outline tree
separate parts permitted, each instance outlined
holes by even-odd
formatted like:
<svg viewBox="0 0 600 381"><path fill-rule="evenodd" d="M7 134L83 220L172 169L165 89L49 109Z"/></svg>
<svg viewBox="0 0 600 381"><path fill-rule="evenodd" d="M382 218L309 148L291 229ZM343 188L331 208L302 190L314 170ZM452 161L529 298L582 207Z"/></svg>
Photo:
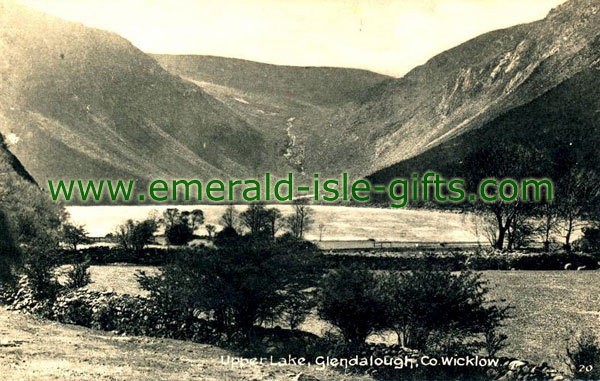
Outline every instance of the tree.
<svg viewBox="0 0 600 381"><path fill-rule="evenodd" d="M204 223L204 214L202 210L198 209L195 209L190 212L186 211L182 212L180 217L190 228L194 232L198 227Z"/></svg>
<svg viewBox="0 0 600 381"><path fill-rule="evenodd" d="M213 236L216 230L216 228L215 226L211 224L207 224L206 227L207 232L210 240Z"/></svg>
<svg viewBox="0 0 600 381"><path fill-rule="evenodd" d="M544 250L549 251L553 242L552 235L559 231L560 213L558 203L552 202L543 202L536 208L539 221L536 230L537 235L543 243Z"/></svg>
<svg viewBox="0 0 600 381"><path fill-rule="evenodd" d="M300 324L302 324L306 318L314 308L316 304L314 293L311 289L302 290L296 289L291 291L287 296L283 303L283 312L282 316L291 330L296 330Z"/></svg>
<svg viewBox="0 0 600 381"><path fill-rule="evenodd" d="M380 287L381 283L372 272L356 267L344 267L332 271L325 276L321 282L319 289L317 310L320 318L330 323L339 329L348 346L355 348L362 346L365 342L368 336L381 330L385 327L386 308Z"/></svg>
<svg viewBox="0 0 600 381"><path fill-rule="evenodd" d="M154 241L154 235L158 229L158 225L156 221L152 219L148 219L143 221L137 222L130 219L125 222L125 223L118 226L114 235L117 242L120 247L126 250L132 250L136 252L142 251L146 246Z"/></svg>
<svg viewBox="0 0 600 381"><path fill-rule="evenodd" d="M180 220L181 216L179 209L175 208L167 208L163 213L161 222L163 223L165 227L165 231L171 228L174 224Z"/></svg>
<svg viewBox="0 0 600 381"><path fill-rule="evenodd" d="M188 244L194 238L194 234L191 227L186 223L182 221L178 221L173 225L165 232L168 243L179 246Z"/></svg>
<svg viewBox="0 0 600 381"><path fill-rule="evenodd" d="M296 199L293 203L294 209L294 213L286 218L286 224L289 230L296 238L301 239L304 237L305 232L309 231L314 221L312 216L313 214L313 209L308 206L308 201L305 199Z"/></svg>
<svg viewBox="0 0 600 381"><path fill-rule="evenodd" d="M323 223L319 223L318 227L319 235L319 241L322 241L324 230L325 232L325 224Z"/></svg>
<svg viewBox="0 0 600 381"><path fill-rule="evenodd" d="M196 248L196 252L187 251L175 254L173 261L166 265L160 275L142 277L141 282L142 287L150 292L150 298L159 301L169 300L167 308L175 306L184 313L191 314L195 309L206 313L214 322L218 330L230 335L237 331L247 334L253 330L254 326L277 319L283 312L288 296L307 288L320 276L320 267L317 261L318 251L312 244L298 241L288 242L280 239L270 242L255 240L250 236L236 236L223 239L215 239L215 247Z"/></svg>
<svg viewBox="0 0 600 381"><path fill-rule="evenodd" d="M164 211L162 221L165 227L165 234L168 243L176 245L184 245L190 242L194 237L194 233L197 228L204 223L204 214L202 210L198 209L182 212L175 208L169 208Z"/></svg>
<svg viewBox="0 0 600 381"><path fill-rule="evenodd" d="M250 230L250 235L256 238L263 238L274 239L276 233L279 227L279 221L281 218L281 212L275 208L265 208L264 203L252 203L245 211L240 214L240 219L243 225Z"/></svg>
<svg viewBox="0 0 600 381"><path fill-rule="evenodd" d="M64 242L65 242L71 246L73 250L77 250L77 246L81 244L87 244L91 242L86 231L84 227L80 225L79 226L67 223L62 226L62 234Z"/></svg>
<svg viewBox="0 0 600 381"><path fill-rule="evenodd" d="M543 177L548 161L542 153L532 148L527 148L517 144L509 144L505 143L488 147L469 153L462 164L469 192L478 194L480 183L487 178L493 178L499 180L511 178L517 181L531 177ZM493 236L493 246L500 250L504 249L506 240L512 228L516 233L518 227L519 217L530 212L532 207L517 198L513 201L500 200L489 202L478 200L471 205L477 210L493 218L484 218L494 223L495 229ZM487 186L487 193L498 195L498 186L492 185ZM531 163L535 163L536 167L532 168Z"/></svg>
<svg viewBox="0 0 600 381"><path fill-rule="evenodd" d="M239 224L237 211L233 205L229 205L226 209L222 216L221 215L220 223L223 227L224 228L230 228L236 230L237 230Z"/></svg>
<svg viewBox="0 0 600 381"><path fill-rule="evenodd" d="M558 211L564 222L566 231L565 238L565 249L571 250L571 238L579 220L584 219L594 219L597 206L600 202L600 178L594 171L581 168L574 165L561 180L557 186L558 191L557 195Z"/></svg>

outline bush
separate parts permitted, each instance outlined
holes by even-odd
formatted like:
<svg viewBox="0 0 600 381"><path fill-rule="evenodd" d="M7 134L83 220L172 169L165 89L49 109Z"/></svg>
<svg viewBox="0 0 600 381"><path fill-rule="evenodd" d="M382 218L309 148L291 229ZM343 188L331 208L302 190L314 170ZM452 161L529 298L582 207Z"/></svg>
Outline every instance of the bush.
<svg viewBox="0 0 600 381"><path fill-rule="evenodd" d="M477 337L496 328L507 315L508 309L490 305L486 297L488 292L480 275L467 270L457 274L446 268L435 265L426 265L408 272L387 274L383 295L387 298L387 326L393 329L397 334L401 345L420 350L434 349L438 354L443 352L456 353L459 346L474 342ZM464 346L464 352L471 353L474 348ZM477 345L484 346L483 342Z"/></svg>
<svg viewBox="0 0 600 381"><path fill-rule="evenodd" d="M576 248L584 252L589 253L596 256L600 256L600 228L596 227L589 227L583 229L583 237L576 242Z"/></svg>
<svg viewBox="0 0 600 381"><path fill-rule="evenodd" d="M52 248L43 244L33 244L25 249L25 261L23 271L34 298L38 300L51 300L55 298L60 289L60 286L55 275L55 269L58 263L57 254Z"/></svg>
<svg viewBox="0 0 600 381"><path fill-rule="evenodd" d="M576 338L574 343L568 342L566 350L567 354L567 363L572 373L574 379L583 380L600 380L600 347L597 336L593 332L586 331Z"/></svg>
<svg viewBox="0 0 600 381"><path fill-rule="evenodd" d="M283 310L282 316L291 330L296 330L300 324L302 324L308 315L316 305L316 301L313 293L309 290L293 290L284 301L282 306Z"/></svg>
<svg viewBox="0 0 600 381"><path fill-rule="evenodd" d="M150 297L155 303L168 311L177 310L189 314L191 310L199 310L214 322L217 328L229 336L238 331L247 336L254 326L266 321L274 321L281 316L287 296L309 287L318 274L317 249L311 244L302 241L288 242L252 239L248 237L231 236L227 238L216 240L217 247L183 251L172 257L172 261L165 266L161 274L155 276L139 275L142 288L150 292Z"/></svg>
<svg viewBox="0 0 600 381"><path fill-rule="evenodd" d="M338 328L348 346L356 348L363 345L368 336L384 328L385 324L385 314L386 310L379 281L372 272L354 267L344 267L331 271L321 282L318 299L318 316Z"/></svg>
<svg viewBox="0 0 600 381"><path fill-rule="evenodd" d="M66 274L67 279L65 287L69 289L75 289L84 287L91 283L91 277L89 271L90 264L86 261L81 263L74 264L70 270Z"/></svg>

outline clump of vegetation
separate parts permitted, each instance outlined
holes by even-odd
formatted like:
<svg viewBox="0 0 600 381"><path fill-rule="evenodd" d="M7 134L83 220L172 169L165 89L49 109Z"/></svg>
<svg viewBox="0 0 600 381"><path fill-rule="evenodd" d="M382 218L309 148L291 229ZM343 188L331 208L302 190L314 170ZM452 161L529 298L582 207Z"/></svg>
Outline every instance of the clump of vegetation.
<svg viewBox="0 0 600 381"><path fill-rule="evenodd" d="M67 280L64 286L69 289L75 289L82 288L86 286L91 283L91 277L89 271L90 264L88 260L84 262L74 264L70 270L66 274Z"/></svg>
<svg viewBox="0 0 600 381"><path fill-rule="evenodd" d="M567 355L566 362L571 372L574 379L581 380L596 380L600 379L600 345L597 337L593 332L586 331L577 336L573 342L567 342L567 346L566 351Z"/></svg>
<svg viewBox="0 0 600 381"><path fill-rule="evenodd" d="M123 224L118 226L116 232L114 233L114 237L117 243L122 249L137 252L141 252L146 246L154 241L154 235L158 228L158 221L152 218L141 221L128 220Z"/></svg>
<svg viewBox="0 0 600 381"><path fill-rule="evenodd" d="M313 290L309 289L302 290L294 289L289 293L284 301L282 308L282 318L287 324L290 330L294 331L304 322L306 318L312 311L316 304L316 302Z"/></svg>
<svg viewBox="0 0 600 381"><path fill-rule="evenodd" d="M204 223L204 214L202 210L198 209L190 211L181 211L175 208L166 209L160 222L164 225L166 239L169 244L181 246L187 244L194 239L196 230Z"/></svg>
<svg viewBox="0 0 600 381"><path fill-rule="evenodd" d="M338 329L349 348L358 348L364 344L368 336L385 328L386 322L386 307L380 281L372 272L355 267L342 267L327 274L321 282L318 297L318 313L320 318L330 323Z"/></svg>
<svg viewBox="0 0 600 381"><path fill-rule="evenodd" d="M582 251L588 253L600 256L600 227L595 226L591 226L583 229L583 237L576 242L576 247Z"/></svg>
<svg viewBox="0 0 600 381"><path fill-rule="evenodd" d="M182 252L175 256L171 262L164 267L161 275L149 276L142 273L139 277L141 287L150 292L150 298L160 305L167 309L166 313L196 314L201 313L209 317L218 331L225 333L230 338L235 333L239 333L246 337L252 333L254 327L264 322L277 320L283 315L288 297L310 287L318 273L317 250L313 245L302 241L292 241L282 238L273 241L269 239L255 239L252 235L244 236L232 234L228 236L217 236L215 242L216 248L200 248L195 252ZM264 231L259 228L258 235Z"/></svg>
<svg viewBox="0 0 600 381"><path fill-rule="evenodd" d="M507 316L508 309L490 305L486 298L488 291L480 275L468 270L455 273L444 267L425 264L408 272L387 274L384 294L387 298L385 305L389 307L387 313L388 325L398 334L399 344L415 349L424 350L429 346L440 344L436 340L443 340L448 337L454 337L459 343L474 342L476 337L494 330Z"/></svg>
<svg viewBox="0 0 600 381"><path fill-rule="evenodd" d="M453 272L448 268L427 264L407 272L395 272L384 275L376 275L370 271L355 267L345 267L331 272L322 280L318 308L319 316L336 327L350 346L357 347L363 345L368 336L386 329L394 330L397 334L400 345L414 349L444 354L461 352L467 354L485 348L493 355L504 346L505 336L498 333L497 329L508 315L508 307L499 307L490 303L486 298L488 291L480 275L469 271ZM485 341L478 340L484 335Z"/></svg>

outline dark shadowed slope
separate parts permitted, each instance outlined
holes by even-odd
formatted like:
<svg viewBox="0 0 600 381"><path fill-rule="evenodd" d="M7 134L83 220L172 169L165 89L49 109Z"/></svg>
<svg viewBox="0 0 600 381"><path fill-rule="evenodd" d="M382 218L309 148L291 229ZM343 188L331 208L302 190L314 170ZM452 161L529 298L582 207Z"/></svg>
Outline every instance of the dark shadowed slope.
<svg viewBox="0 0 600 381"><path fill-rule="evenodd" d="M463 172L463 160L472 152L508 142L520 144L544 152L557 161L566 161L568 157L572 157L586 167L600 169L600 91L600 64L588 69L583 70L540 97L522 106L509 111L489 122L479 129L471 131L449 140L436 147L408 160L379 171L371 176L372 180L377 183L387 183L391 178L408 176L413 172L422 172L429 169L441 172L448 176L461 176ZM561 176L560 168L554 173L542 174L546 176ZM538 162L527 163L534 171L538 166ZM600 50L600 38L595 45Z"/></svg>

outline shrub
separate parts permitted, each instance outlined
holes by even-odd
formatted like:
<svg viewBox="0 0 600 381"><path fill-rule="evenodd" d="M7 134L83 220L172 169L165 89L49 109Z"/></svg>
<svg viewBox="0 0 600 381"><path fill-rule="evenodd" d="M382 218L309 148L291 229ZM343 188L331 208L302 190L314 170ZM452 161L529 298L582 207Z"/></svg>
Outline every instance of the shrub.
<svg viewBox="0 0 600 381"><path fill-rule="evenodd" d="M43 243L33 243L24 249L25 253L25 259L23 271L34 298L38 300L51 300L55 298L60 289L60 286L55 275L55 269L58 262L57 257L57 253L49 244Z"/></svg>
<svg viewBox="0 0 600 381"><path fill-rule="evenodd" d="M291 330L296 330L300 324L302 324L308 315L316 305L316 301L313 293L309 290L294 290L289 294L287 296L283 303L283 312L282 316Z"/></svg>
<svg viewBox="0 0 600 381"><path fill-rule="evenodd" d="M387 298L387 325L397 333L400 344L415 349L424 350L438 346L449 338L454 338L447 348L456 351L456 345L474 340L477 336L497 327L507 315L508 309L488 304L485 284L480 275L467 270L456 274L449 269L429 264L408 272L387 274L384 294ZM442 340L436 344L436 338Z"/></svg>
<svg viewBox="0 0 600 381"><path fill-rule="evenodd" d="M140 275L140 283L142 288L150 292L150 298L158 305L168 311L178 310L188 315L195 310L200 311L214 321L218 329L230 336L238 330L244 335L250 333L254 326L265 321L273 321L280 317L288 295L307 288L318 274L317 249L311 244L300 241L294 243L268 240L260 240L236 236L216 240L217 247L183 251L173 256L173 260L164 267L162 274L154 276Z"/></svg>
<svg viewBox="0 0 600 381"><path fill-rule="evenodd" d="M589 227L583 229L583 237L579 240L576 243L577 248L582 251L588 253L598 256L600 256L600 228L596 227Z"/></svg>
<svg viewBox="0 0 600 381"><path fill-rule="evenodd" d="M65 287L69 289L75 289L84 287L91 283L91 279L90 275L89 270L90 265L88 261L85 262L74 264L70 270L66 274L67 279Z"/></svg>
<svg viewBox="0 0 600 381"><path fill-rule="evenodd" d="M574 343L567 342L567 348L566 349L567 357L566 361L572 373L574 379L583 380L596 380L600 379L600 347L597 336L591 332L587 331L577 336Z"/></svg>
<svg viewBox="0 0 600 381"><path fill-rule="evenodd" d="M363 345L368 336L382 329L385 323L385 302L382 297L380 283L372 272L355 267L343 267L327 274L321 282L318 299L318 311L319 317L337 327L344 338L346 344L352 347L359 347Z"/></svg>

